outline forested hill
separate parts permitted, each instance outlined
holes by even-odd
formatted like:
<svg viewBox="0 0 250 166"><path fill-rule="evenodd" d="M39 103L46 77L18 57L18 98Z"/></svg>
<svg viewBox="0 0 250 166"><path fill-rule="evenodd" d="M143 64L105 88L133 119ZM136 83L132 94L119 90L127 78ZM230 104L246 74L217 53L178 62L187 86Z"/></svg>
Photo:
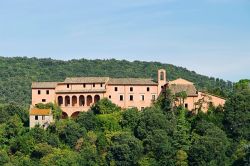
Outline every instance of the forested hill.
<svg viewBox="0 0 250 166"><path fill-rule="evenodd" d="M31 81L63 81L66 77L75 76L98 76L121 77L128 77L157 78L157 69L163 68L167 70L167 76L169 80L172 80L181 77L195 83L200 90L205 90L218 95L225 96L230 90L232 86L232 82L227 82L223 80L205 76L197 74L196 72L187 70L186 68L176 66L169 64L164 64L157 62L145 62L137 61L131 62L123 60L122 61L113 59L107 60L87 60L85 59L65 61L49 59L44 59L21 57L8 58L4 57L0 57L0 102L3 103L16 102L25 105L29 105L31 98Z"/></svg>

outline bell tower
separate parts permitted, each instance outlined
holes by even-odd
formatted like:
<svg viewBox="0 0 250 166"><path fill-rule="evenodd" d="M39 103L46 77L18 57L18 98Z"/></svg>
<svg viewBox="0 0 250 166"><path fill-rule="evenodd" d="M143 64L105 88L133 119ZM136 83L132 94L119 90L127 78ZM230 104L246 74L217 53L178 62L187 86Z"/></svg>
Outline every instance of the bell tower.
<svg viewBox="0 0 250 166"><path fill-rule="evenodd" d="M158 72L158 96L161 92L163 88L164 89L165 86L167 82L166 71L165 69L159 69Z"/></svg>

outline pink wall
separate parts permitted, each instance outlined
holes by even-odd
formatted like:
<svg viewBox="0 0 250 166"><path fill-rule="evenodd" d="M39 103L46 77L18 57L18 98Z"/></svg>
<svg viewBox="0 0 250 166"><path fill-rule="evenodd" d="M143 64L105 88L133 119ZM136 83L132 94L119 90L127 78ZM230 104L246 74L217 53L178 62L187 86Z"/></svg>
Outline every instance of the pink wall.
<svg viewBox="0 0 250 166"><path fill-rule="evenodd" d="M40 103L50 103L50 102L54 103L55 99L55 89L36 89L32 89L32 105L34 105ZM46 94L46 91L49 90L49 94ZM38 95L38 90L40 90L41 93L39 94ZM44 102L41 100L45 99L46 101Z"/></svg>
<svg viewBox="0 0 250 166"><path fill-rule="evenodd" d="M67 84L63 83L60 83L56 88L57 91L64 90L82 90L97 89L101 89L105 90L105 84L103 83L101 88L101 84L100 83L96 83L94 88L93 85L94 84L85 84L85 88L83 85L84 84L79 83L81 84L69 84L69 88L67 88Z"/></svg>
<svg viewBox="0 0 250 166"><path fill-rule="evenodd" d="M137 107L140 111L143 108L151 106L153 97L154 95L156 100L161 92L163 86L167 83L166 71L162 69L158 71L158 85L108 85L103 83L101 87L101 83L95 83L95 87L93 87L93 83L91 84L85 84L84 88L83 83L79 83L69 84L69 88L67 87L67 83L62 83L64 82L59 83L55 89L50 89L50 95L46 94L46 89L40 89L42 94L38 95L38 89L32 89L32 105L39 103L45 103L54 102L58 103L58 98L60 95L63 99L63 103L61 106L62 110L70 116L75 112L82 111L87 111L94 102L94 96L99 95L101 99L105 97L110 99L114 103L123 108ZM79 99L80 95L84 95L85 99L85 106L79 106ZM87 103L87 96L91 94L92 100L92 104L88 106ZM67 106L65 106L65 96L69 96L70 100L70 104ZM76 97L76 101L75 106L72 106L72 97L74 96ZM120 100L120 95L123 95L123 101ZM130 95L134 96L133 97L133 101L130 100ZM46 102L42 102L42 99L46 99ZM133 87L133 91L130 90L131 87ZM117 87L117 91L115 91L115 87ZM142 96L145 96L143 101ZM149 91L146 89L149 88Z"/></svg>
<svg viewBox="0 0 250 166"><path fill-rule="evenodd" d="M149 107L152 103L152 94L153 96L154 94L156 99L158 95L158 87L156 84L155 86L149 85L151 86L143 85L136 85L132 86L128 85L108 85L107 88L107 93L106 91L105 97L109 98L111 96L110 100L114 103L123 108L129 108L136 107L140 110L143 107ZM120 101L120 95L123 95L123 101ZM133 97L133 101L130 101L130 95L134 96ZM142 99L142 95L144 95L144 102ZM131 86L133 89L133 91L130 91ZM115 87L117 87L117 91L115 91ZM147 88L149 88L149 91L147 91Z"/></svg>

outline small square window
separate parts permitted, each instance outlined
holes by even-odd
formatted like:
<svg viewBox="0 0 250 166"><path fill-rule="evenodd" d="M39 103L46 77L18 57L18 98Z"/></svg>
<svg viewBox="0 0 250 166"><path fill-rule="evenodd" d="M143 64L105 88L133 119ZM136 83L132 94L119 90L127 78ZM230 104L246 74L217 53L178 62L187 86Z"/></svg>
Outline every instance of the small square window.
<svg viewBox="0 0 250 166"><path fill-rule="evenodd" d="M118 91L118 87L115 87L114 90L117 91Z"/></svg>
<svg viewBox="0 0 250 166"><path fill-rule="evenodd" d="M186 108L188 108L188 104L186 102L185 107Z"/></svg>
<svg viewBox="0 0 250 166"><path fill-rule="evenodd" d="M49 94L49 90L46 90L46 94Z"/></svg>
<svg viewBox="0 0 250 166"><path fill-rule="evenodd" d="M94 82L93 87L95 87L95 83Z"/></svg>
<svg viewBox="0 0 250 166"><path fill-rule="evenodd" d="M38 116L36 114L35 119L36 120L38 120Z"/></svg>
<svg viewBox="0 0 250 166"><path fill-rule="evenodd" d="M45 116L42 116L42 120L45 120Z"/></svg>
<svg viewBox="0 0 250 166"><path fill-rule="evenodd" d="M100 87L103 87L103 84L100 84Z"/></svg>
<svg viewBox="0 0 250 166"><path fill-rule="evenodd" d="M69 88L69 84L67 84L67 88Z"/></svg>
<svg viewBox="0 0 250 166"><path fill-rule="evenodd" d="M123 99L123 95L120 95L120 101L121 101L125 100Z"/></svg>
<svg viewBox="0 0 250 166"><path fill-rule="evenodd" d="M130 87L130 91L132 92L133 91L133 87Z"/></svg>
<svg viewBox="0 0 250 166"><path fill-rule="evenodd" d="M151 91L150 90L149 86L148 88L147 86L147 92Z"/></svg>
<svg viewBox="0 0 250 166"><path fill-rule="evenodd" d="M83 88L87 87L86 86L85 82L83 85Z"/></svg>
<svg viewBox="0 0 250 166"><path fill-rule="evenodd" d="M40 95L41 94L41 90L38 90L38 94Z"/></svg>
<svg viewBox="0 0 250 166"><path fill-rule="evenodd" d="M46 102L46 99L42 99L42 102Z"/></svg>
<svg viewBox="0 0 250 166"><path fill-rule="evenodd" d="M142 111L146 108L143 107L141 107L141 111Z"/></svg>
<svg viewBox="0 0 250 166"><path fill-rule="evenodd" d="M130 95L130 101L133 101L133 95Z"/></svg>
<svg viewBox="0 0 250 166"><path fill-rule="evenodd" d="M111 95L109 95L109 99L111 99Z"/></svg>

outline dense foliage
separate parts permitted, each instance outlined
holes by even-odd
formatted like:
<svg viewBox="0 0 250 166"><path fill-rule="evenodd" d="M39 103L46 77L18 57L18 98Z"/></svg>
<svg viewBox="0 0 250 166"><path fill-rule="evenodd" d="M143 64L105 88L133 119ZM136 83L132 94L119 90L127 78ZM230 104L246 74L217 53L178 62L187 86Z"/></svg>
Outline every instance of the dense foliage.
<svg viewBox="0 0 250 166"><path fill-rule="evenodd" d="M141 166L154 165L175 165L179 166L192 165L209 165L213 166L242 165L250 165L250 138L249 134L250 128L250 89L249 85L250 81L246 84L244 81L236 84L233 92L226 103L224 113L221 107L216 108L211 106L207 114L200 112L197 114L193 114L181 107L177 108L170 107L172 100L171 93L167 90L166 99L163 95L155 102L153 106L140 112L136 108L123 110L112 103L107 99L100 100L87 112L80 113L76 119L57 119L47 130L37 127L30 129L28 127L28 115L26 109L12 103L0 106L1 117L0 120L0 165L58 165L62 166L73 165L137 165ZM40 103L39 108L51 108L57 111L57 107L50 104L44 105Z"/></svg>
<svg viewBox="0 0 250 166"><path fill-rule="evenodd" d="M232 83L221 80L200 75L183 68L155 62L133 62L112 60L89 60L83 59L79 60L63 61L48 59L24 58L0 58L0 72L1 78L0 89L0 165L23 165L27 166L40 165L58 165L63 166L74 165L137 165L141 166L154 165L175 165L179 166L192 165L209 165L213 166L242 165L250 165L250 80L243 80L237 83L232 87ZM51 104L37 104L38 108L52 108L55 121L45 130L38 126L30 129L27 107L30 103L30 87L32 81L61 81L70 76L100 76L123 77L151 77L156 79L158 68L165 68L168 72L168 79L174 79L181 77L194 82L199 88L228 98L224 108L211 106L206 114L199 111L198 114L193 114L182 107L173 108L174 97L185 98L185 94L180 94L176 96L172 96L170 91L166 91L166 95L160 96L153 106L140 112L135 108L123 110L107 99L103 99L98 102L87 112L80 113L76 119L60 119L62 112L58 106Z"/></svg>
<svg viewBox="0 0 250 166"><path fill-rule="evenodd" d="M203 76L198 74L193 71L190 71L184 68L168 64L164 64L156 62L143 62L137 61L131 62L123 60L121 61L113 59L107 60L88 60L84 59L76 60L64 61L48 59L43 59L20 57L10 58L0 57L0 78L1 76L0 85L0 102L6 103L14 102L29 105L31 100L31 90L30 86L32 81L63 81L66 77L75 76L99 76L122 77L140 77L157 79L157 69L163 68L167 70L167 77L171 80L181 77L194 82L199 89L208 91L221 96L226 96L232 87L232 83L219 79Z"/></svg>

